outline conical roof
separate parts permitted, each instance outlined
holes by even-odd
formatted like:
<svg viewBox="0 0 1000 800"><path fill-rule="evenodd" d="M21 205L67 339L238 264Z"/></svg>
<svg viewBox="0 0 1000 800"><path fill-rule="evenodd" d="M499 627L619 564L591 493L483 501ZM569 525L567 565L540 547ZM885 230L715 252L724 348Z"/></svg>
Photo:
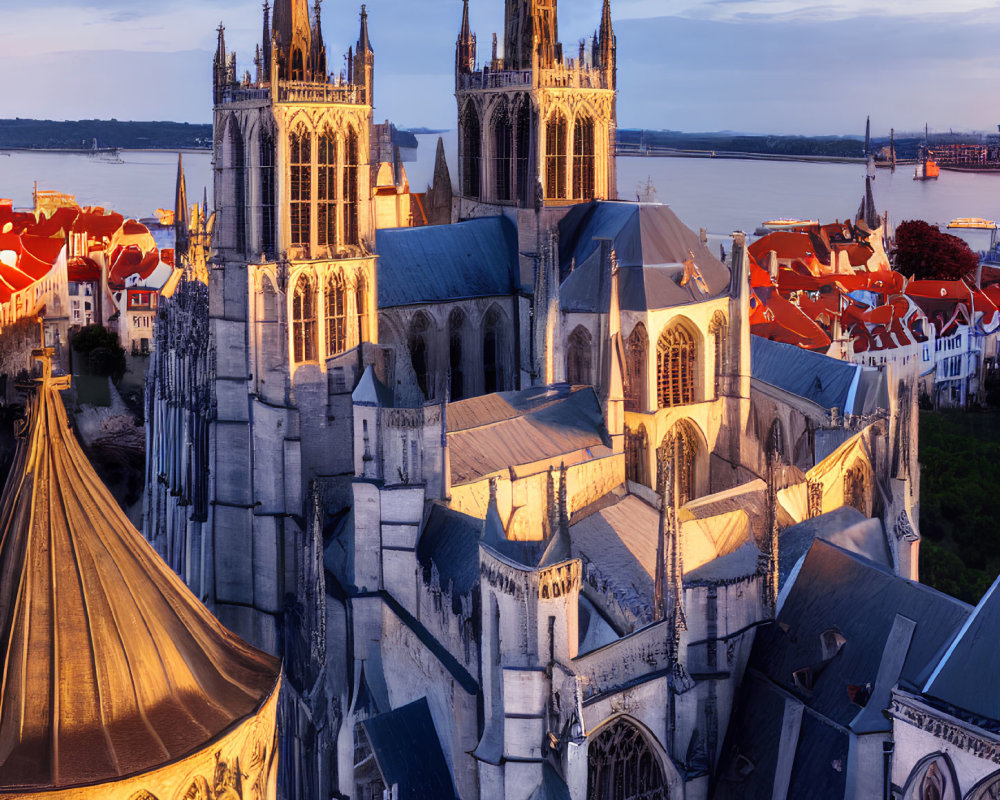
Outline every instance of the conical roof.
<svg viewBox="0 0 1000 800"><path fill-rule="evenodd" d="M69 381L47 378L40 382L0 505L0 647L3 657L0 684L0 791L33 791L102 783L144 773L191 754L255 715L277 686L280 669L278 661L254 649L224 628L184 585L129 522L94 471L73 436L59 392Z"/></svg>

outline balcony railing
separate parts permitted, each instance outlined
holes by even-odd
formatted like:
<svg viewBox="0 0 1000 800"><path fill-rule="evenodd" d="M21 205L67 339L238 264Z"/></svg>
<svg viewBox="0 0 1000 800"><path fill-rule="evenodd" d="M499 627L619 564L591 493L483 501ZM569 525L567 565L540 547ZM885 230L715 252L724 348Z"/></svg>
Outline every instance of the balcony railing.
<svg viewBox="0 0 1000 800"><path fill-rule="evenodd" d="M572 68L568 66L562 66L551 69L538 70L538 87L545 88L606 89L612 89L609 73L602 70ZM533 83L533 70L512 70L492 71L485 69L479 72L458 75L457 90L474 90L532 87Z"/></svg>
<svg viewBox="0 0 1000 800"><path fill-rule="evenodd" d="M282 81L277 84L277 94L274 101L285 103L362 104L366 102L366 93L363 87L352 84L340 84ZM272 85L266 85L251 87L236 86L223 88L222 103L269 102L272 97Z"/></svg>
<svg viewBox="0 0 1000 800"><path fill-rule="evenodd" d="M532 70L504 71L494 71L484 70L480 72L459 75L458 82L458 89L465 90L498 89L507 88L528 87L532 86Z"/></svg>

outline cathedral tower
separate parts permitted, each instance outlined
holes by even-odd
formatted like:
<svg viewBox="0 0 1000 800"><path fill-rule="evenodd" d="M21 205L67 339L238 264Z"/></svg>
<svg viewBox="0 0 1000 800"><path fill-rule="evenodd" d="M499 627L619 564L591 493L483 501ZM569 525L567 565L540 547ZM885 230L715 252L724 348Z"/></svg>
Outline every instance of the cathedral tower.
<svg viewBox="0 0 1000 800"><path fill-rule="evenodd" d="M480 69L476 63L476 41L469 28L466 0L456 53L456 92L459 120L459 161L460 217L496 213L497 207L534 208L540 192L546 206L558 206L595 199L613 199L616 195L615 144L616 126L616 47L609 0L605 0L598 35L589 42L582 40L576 57L565 58L558 35L557 0L506 0L503 51Z"/></svg>

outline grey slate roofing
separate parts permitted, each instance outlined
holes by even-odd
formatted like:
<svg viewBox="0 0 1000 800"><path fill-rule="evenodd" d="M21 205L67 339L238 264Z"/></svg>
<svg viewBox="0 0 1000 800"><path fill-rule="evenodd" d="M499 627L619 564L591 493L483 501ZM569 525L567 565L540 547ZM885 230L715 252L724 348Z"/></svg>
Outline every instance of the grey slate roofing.
<svg viewBox="0 0 1000 800"><path fill-rule="evenodd" d="M888 408L888 391L884 374L873 368L866 368L797 347L751 335L751 374L753 378L813 402L825 409L837 408L846 413L859 415L870 414L878 408Z"/></svg>
<svg viewBox="0 0 1000 800"><path fill-rule="evenodd" d="M843 798L848 736L844 730L862 721L866 732L889 729L890 723L873 707L864 709L850 701L847 686L871 683L875 692L868 706L878 703L878 684L912 683L971 613L971 607L921 584L908 581L867 560L819 539L811 548L775 623L758 630L748 665L748 679L741 689L725 746L721 774L727 775L728 797L770 797L775 778L781 721L788 696L806 706L792 768L790 797ZM887 655L886 644L897 627L909 622L915 623L898 675L879 674ZM825 662L821 636L833 630L846 640L841 649ZM810 668L813 682L811 690L796 687L792 679L793 671ZM747 778L738 781L735 766L741 754L756 766Z"/></svg>
<svg viewBox="0 0 1000 800"><path fill-rule="evenodd" d="M619 279L619 301L622 309L639 311L666 308L700 302L728 292L731 271L700 241L698 234L686 227L667 205L596 201L588 204L575 206L560 223L560 267L564 280L559 294L563 311L593 312L606 310L610 290L601 258L599 239L611 239L621 268ZM684 272L683 264L692 255L709 291L703 293L692 280L685 286L680 285Z"/></svg>
<svg viewBox="0 0 1000 800"><path fill-rule="evenodd" d="M979 602L975 610L955 637L924 687L923 693L972 714L1000 723L1000 693L997 689L997 676L1000 672L1000 577Z"/></svg>
<svg viewBox="0 0 1000 800"><path fill-rule="evenodd" d="M394 404L394 399L391 390L380 381L375 374L373 365L368 365L352 396L353 404L361 406L369 406L391 408Z"/></svg>
<svg viewBox="0 0 1000 800"><path fill-rule="evenodd" d="M445 800L456 800L457 796L452 779L425 697L411 704L364 721L363 726L381 774L388 787L398 783L400 800L425 800L430 797Z"/></svg>
<svg viewBox="0 0 1000 800"><path fill-rule="evenodd" d="M866 518L861 512L850 506L844 506L787 528L780 534L779 557L779 582L782 586L800 559L807 554L816 540L824 540L863 557L888 570L892 569L891 559L880 520Z"/></svg>
<svg viewBox="0 0 1000 800"><path fill-rule="evenodd" d="M441 589L446 590L451 586L455 596L466 594L477 585L479 574L479 543L483 525L483 521L438 504L433 504L417 545L417 559L426 571L434 564L438 571Z"/></svg>
<svg viewBox="0 0 1000 800"><path fill-rule="evenodd" d="M514 224L504 217L490 217L450 225L380 230L376 234L378 299L379 309L480 297L510 295L514 293L518 264L517 234Z"/></svg>
<svg viewBox="0 0 1000 800"><path fill-rule="evenodd" d="M448 410L448 432L453 484L458 485L474 481L500 470L559 458L606 445L604 418L595 391L590 387L572 387L564 384L473 398L450 404Z"/></svg>
<svg viewBox="0 0 1000 800"><path fill-rule="evenodd" d="M720 584L753 576L759 568L759 558L761 553L755 542L749 542L733 552L710 561L684 574L684 586Z"/></svg>

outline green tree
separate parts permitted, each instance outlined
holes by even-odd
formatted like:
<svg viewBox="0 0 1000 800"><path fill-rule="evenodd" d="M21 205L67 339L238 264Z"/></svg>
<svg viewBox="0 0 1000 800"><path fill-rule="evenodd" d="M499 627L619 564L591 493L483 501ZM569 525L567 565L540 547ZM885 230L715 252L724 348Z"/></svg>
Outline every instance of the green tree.
<svg viewBox="0 0 1000 800"><path fill-rule="evenodd" d="M120 343L118 334L108 330L102 326L96 324L85 327L77 333L72 342L72 349L86 359L87 369L91 374L100 377L109 377L117 384L125 374L127 367L125 352Z"/></svg>

